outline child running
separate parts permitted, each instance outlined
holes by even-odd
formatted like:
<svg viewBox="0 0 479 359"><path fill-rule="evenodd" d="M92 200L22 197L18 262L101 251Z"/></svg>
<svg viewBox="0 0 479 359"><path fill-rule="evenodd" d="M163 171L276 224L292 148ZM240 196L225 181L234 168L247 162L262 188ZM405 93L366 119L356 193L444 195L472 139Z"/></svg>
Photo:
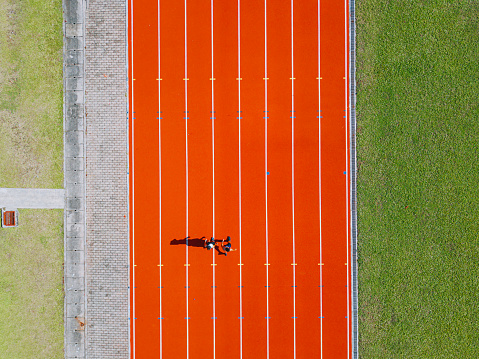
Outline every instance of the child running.
<svg viewBox="0 0 479 359"><path fill-rule="evenodd" d="M210 240L208 240L206 239L204 244L204 248L206 248L208 250L215 248L216 244L215 240L212 236Z"/></svg>
<svg viewBox="0 0 479 359"><path fill-rule="evenodd" d="M231 240L230 236L227 236L226 241L224 238L221 243L221 247L223 250L225 256L227 256L228 252L233 251L237 250L236 249L232 249L231 246Z"/></svg>

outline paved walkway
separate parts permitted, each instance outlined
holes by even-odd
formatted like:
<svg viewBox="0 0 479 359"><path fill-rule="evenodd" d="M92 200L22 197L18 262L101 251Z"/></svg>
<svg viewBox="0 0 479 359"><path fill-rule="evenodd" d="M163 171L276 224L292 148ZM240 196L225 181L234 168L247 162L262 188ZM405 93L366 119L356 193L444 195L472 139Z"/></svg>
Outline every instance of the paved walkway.
<svg viewBox="0 0 479 359"><path fill-rule="evenodd" d="M0 207L13 208L42 209L63 209L65 205L65 196L64 198L65 191L62 189L30 189L8 188L0 188Z"/></svg>
<svg viewBox="0 0 479 359"><path fill-rule="evenodd" d="M85 144L86 166L86 321L86 358L113 359L129 358L129 276L128 179L128 129L127 108L128 104L127 67L127 0L87 0L85 17L85 111L86 139Z"/></svg>
<svg viewBox="0 0 479 359"><path fill-rule="evenodd" d="M127 46L127 0L63 0L64 18L64 80L65 98L64 102L65 174L66 205L65 210L65 359L80 358L116 359L129 358L129 297L128 160L128 125Z"/></svg>

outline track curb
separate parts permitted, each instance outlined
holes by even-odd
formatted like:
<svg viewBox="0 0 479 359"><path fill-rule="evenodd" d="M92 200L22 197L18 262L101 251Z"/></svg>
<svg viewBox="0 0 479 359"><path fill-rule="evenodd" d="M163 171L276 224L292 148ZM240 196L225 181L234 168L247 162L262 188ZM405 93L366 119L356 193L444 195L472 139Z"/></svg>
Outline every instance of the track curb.
<svg viewBox="0 0 479 359"><path fill-rule="evenodd" d="M85 351L86 328L85 323L87 301L86 300L86 283L85 250L86 246L85 227L86 181L84 103L85 94L84 79L84 7L83 0L63 0L63 82L64 106L63 110L64 118L63 126L64 144L64 178L65 198L64 221L64 332L64 358L86 358Z"/></svg>

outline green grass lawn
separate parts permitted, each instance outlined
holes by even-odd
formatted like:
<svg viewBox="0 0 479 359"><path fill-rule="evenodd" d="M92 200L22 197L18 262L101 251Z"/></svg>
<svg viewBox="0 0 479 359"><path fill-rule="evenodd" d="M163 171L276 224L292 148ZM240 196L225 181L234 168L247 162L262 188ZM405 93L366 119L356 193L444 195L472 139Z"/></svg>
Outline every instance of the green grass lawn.
<svg viewBox="0 0 479 359"><path fill-rule="evenodd" d="M63 188L63 138L62 31L62 0L0 0L0 183L0 187Z"/></svg>
<svg viewBox="0 0 479 359"><path fill-rule="evenodd" d="M479 2L474 0L441 1L403 0L357 0L358 152L358 220L360 357L365 358L479 358L479 162Z"/></svg>
<svg viewBox="0 0 479 359"><path fill-rule="evenodd" d="M0 0L0 187L63 188L62 51L62 0ZM20 227L12 229L0 229L0 359L53 358L63 358L63 210L20 210Z"/></svg>
<svg viewBox="0 0 479 359"><path fill-rule="evenodd" d="M0 230L0 358L5 359L43 358L47 359L63 358L63 272L62 268L63 258L63 210L20 210L20 227Z"/></svg>

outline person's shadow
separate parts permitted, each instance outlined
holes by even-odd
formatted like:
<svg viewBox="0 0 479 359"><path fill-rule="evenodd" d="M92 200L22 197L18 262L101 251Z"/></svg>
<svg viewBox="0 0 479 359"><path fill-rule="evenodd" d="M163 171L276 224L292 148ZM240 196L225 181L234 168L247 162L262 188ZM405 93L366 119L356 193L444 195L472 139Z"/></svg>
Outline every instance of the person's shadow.
<svg viewBox="0 0 479 359"><path fill-rule="evenodd" d="M192 238L186 237L182 239L174 239L170 241L170 245L186 245L190 247L204 247L205 239L207 237L197 238Z"/></svg>

